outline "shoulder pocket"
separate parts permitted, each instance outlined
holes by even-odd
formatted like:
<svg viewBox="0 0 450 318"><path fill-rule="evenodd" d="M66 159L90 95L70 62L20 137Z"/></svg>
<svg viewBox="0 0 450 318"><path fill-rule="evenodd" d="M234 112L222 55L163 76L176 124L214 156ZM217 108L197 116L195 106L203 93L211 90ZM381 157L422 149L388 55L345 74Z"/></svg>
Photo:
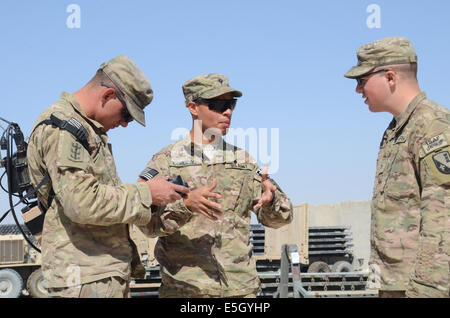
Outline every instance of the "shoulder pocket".
<svg viewBox="0 0 450 318"><path fill-rule="evenodd" d="M58 167L78 168L84 170L88 167L90 159L90 155L80 142L70 133L66 131L61 131L59 140L58 149L58 154L57 163Z"/></svg>

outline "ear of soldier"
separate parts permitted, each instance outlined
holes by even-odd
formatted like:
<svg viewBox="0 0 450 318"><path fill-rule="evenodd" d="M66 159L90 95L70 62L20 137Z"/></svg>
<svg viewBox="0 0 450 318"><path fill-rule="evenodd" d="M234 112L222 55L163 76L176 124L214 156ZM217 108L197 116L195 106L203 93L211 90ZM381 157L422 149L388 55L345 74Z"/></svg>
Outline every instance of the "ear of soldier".
<svg viewBox="0 0 450 318"><path fill-rule="evenodd" d="M358 83L356 92L362 95L371 112L389 112L394 116L383 135L378 156L372 203L371 248L370 264L379 268L381 286L379 292L380 297L449 297L449 282L448 251L441 247L449 246L446 224L448 224L450 209L448 205L450 201L450 110L428 99L425 93L420 90L417 78L417 56L410 41L402 37L390 37L361 46L357 51L358 64L345 73L346 78L356 79Z"/></svg>

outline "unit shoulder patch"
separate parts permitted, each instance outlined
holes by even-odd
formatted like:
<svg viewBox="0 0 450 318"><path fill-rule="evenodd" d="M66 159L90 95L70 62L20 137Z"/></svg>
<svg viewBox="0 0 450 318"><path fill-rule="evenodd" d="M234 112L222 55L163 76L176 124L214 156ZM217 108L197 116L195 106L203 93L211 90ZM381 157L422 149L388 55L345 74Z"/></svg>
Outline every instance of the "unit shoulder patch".
<svg viewBox="0 0 450 318"><path fill-rule="evenodd" d="M424 160L426 165L434 180L436 180L438 185L450 185L450 146L448 146L435 153L430 154L426 156Z"/></svg>
<svg viewBox="0 0 450 318"><path fill-rule="evenodd" d="M441 172L445 174L450 174L450 155L449 151L442 151L432 156L435 165L437 169Z"/></svg>
<svg viewBox="0 0 450 318"><path fill-rule="evenodd" d="M66 131L62 131L61 136L59 141L58 154L57 164L61 167L68 167L84 169L89 165L90 157L87 151L77 139L70 133Z"/></svg>
<svg viewBox="0 0 450 318"><path fill-rule="evenodd" d="M80 150L83 148L80 144L79 142L74 141L71 143L71 147L70 150L68 154L68 159L73 161L78 162L83 161L83 152Z"/></svg>

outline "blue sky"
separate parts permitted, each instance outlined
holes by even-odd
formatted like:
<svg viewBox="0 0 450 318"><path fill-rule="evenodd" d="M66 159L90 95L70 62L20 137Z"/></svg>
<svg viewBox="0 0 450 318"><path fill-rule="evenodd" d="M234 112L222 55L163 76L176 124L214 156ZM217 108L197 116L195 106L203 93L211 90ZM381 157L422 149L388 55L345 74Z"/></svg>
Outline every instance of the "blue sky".
<svg viewBox="0 0 450 318"><path fill-rule="evenodd" d="M305 202L319 204L371 199L378 148L383 132L391 120L392 115L370 113L360 96L355 93L355 81L344 78L343 74L356 63L356 49L363 44L389 36L404 36L411 39L419 57L419 82L428 97L447 107L450 103L449 82L447 77L450 72L449 56L450 2L446 0L422 1L345 0L287 1L244 0L214 1L199 0L137 1L8 1L0 2L1 65L2 73L0 80L2 91L0 117L19 123L26 136L39 114L59 98L62 91L75 92L91 78L100 64L120 54L129 55L149 78L155 93L154 100L146 110L147 128L134 123L125 129L119 128L109 132L119 174L123 182L133 182L153 154L172 142L171 134L175 128L191 128L191 118L185 107L181 87L185 81L197 75L214 72L223 73L229 77L231 86L244 92L233 115L232 128L279 129L279 169L272 175L296 205ZM371 14L367 9L372 3L380 7L381 28L369 28L366 21ZM73 13L66 10L71 3L80 7L80 28L68 28L67 19ZM7 196L3 191L0 195L0 211L8 210Z"/></svg>

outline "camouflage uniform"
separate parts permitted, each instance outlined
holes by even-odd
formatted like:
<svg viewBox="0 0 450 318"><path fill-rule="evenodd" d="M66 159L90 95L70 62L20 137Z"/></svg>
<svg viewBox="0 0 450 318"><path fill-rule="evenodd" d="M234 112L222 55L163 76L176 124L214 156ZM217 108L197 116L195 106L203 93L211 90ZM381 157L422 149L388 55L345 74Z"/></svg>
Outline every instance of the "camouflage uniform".
<svg viewBox="0 0 450 318"><path fill-rule="evenodd" d="M84 296L78 292L85 284L114 277L115 281L122 279L128 283L116 285L126 290L130 279L132 258L137 256L135 248L129 238L127 224L145 225L150 219L151 193L146 183L124 184L119 179L108 140L101 124L87 117L77 100L70 94L64 92L59 100L39 116L37 123L49 118L51 114L62 120L76 119L89 133L88 141L89 153L72 134L65 130L49 125L39 125L32 134L28 148L28 157L30 176L33 184L37 185L48 171L51 181L39 190L38 197L45 207L51 188L56 195L45 215L42 242L42 267L44 277L54 296ZM141 90L149 92L150 85L143 75L130 59L120 56L102 65L104 73L122 84L124 94L136 95L130 90L129 82L136 78L132 85L138 85L141 78ZM151 96L143 94L137 99L141 109L151 101ZM119 291L112 291L111 296L124 295ZM133 265L142 266L140 262L135 258ZM124 68L129 69L130 73L125 74ZM127 108L133 107L127 100ZM75 292L67 289L72 286Z"/></svg>
<svg viewBox="0 0 450 318"><path fill-rule="evenodd" d="M129 298L130 292L129 284L127 280L122 279L118 277L109 277L89 283L79 285L74 288L51 288L49 296L52 298Z"/></svg>
<svg viewBox="0 0 450 318"><path fill-rule="evenodd" d="M446 224L449 212L448 204L450 180L447 174L447 181L439 179L439 173L445 179L446 173L438 172L433 157L448 153L450 140L450 112L443 107L427 99L425 93L421 93L411 103L405 112L392 121L383 138L377 162L377 169L372 204L372 263L379 265L381 270L381 281L387 290L406 290L411 272L417 257L424 257L428 259L423 261L417 260L418 270L425 269L426 274L422 281L448 293L448 263L444 249L448 247ZM443 138L444 142L428 152L424 150L427 143L433 143L434 138ZM419 231L423 232L419 244ZM436 263L431 265L427 268L427 262Z"/></svg>
<svg viewBox="0 0 450 318"><path fill-rule="evenodd" d="M214 191L223 197L217 201L222 207L224 214L218 221L212 221L199 214L194 214L185 207L183 199L154 211L151 221L144 231L153 236L160 236L155 249L155 255L161 266L162 284L160 291L160 297L194 297L199 295L217 297L229 297L256 293L259 283L255 262L252 256L252 245L250 241L250 211L261 195L261 177L257 174L258 167L255 161L244 151L223 142L225 151L219 147L215 151L215 160L211 161L203 154L202 147L192 143L189 136L163 149L155 155L146 167L157 170L160 174L175 178L178 174L188 183L191 190L211 184L213 179L217 178L217 185ZM266 226L277 228L290 222L292 217L292 207L290 201L279 188L275 193L273 203L257 211L258 220ZM174 211L183 212L184 217L171 218Z"/></svg>
<svg viewBox="0 0 450 318"><path fill-rule="evenodd" d="M192 190L211 184L215 178L218 184L213 191L221 195L222 199L213 199L222 206L223 216L214 222L200 214L189 212L183 199L153 211L151 222L145 228L141 228L147 235L160 237L155 248L155 255L161 267L162 284L160 290L160 297L236 297L255 296L259 287L259 280L256 269L256 263L252 255L252 245L250 241L250 226L251 210L261 196L261 177L258 173L258 165L245 151L226 143L217 136L213 144L201 145L194 143L189 136L165 148L154 156L147 166L171 178L181 175ZM292 221L292 205L286 195L278 188L275 192L272 202L256 211L259 222L266 226L278 228ZM201 76L190 82L200 89L202 94L198 93L197 97L213 97L211 87L218 78L221 84L215 91L215 96L231 91L225 77ZM187 101L194 99L191 94L187 94L186 89ZM177 218L173 217L175 211L179 211Z"/></svg>
<svg viewBox="0 0 450 318"><path fill-rule="evenodd" d="M393 295L400 295L406 291L406 296L439 297L448 297L449 289L449 246L448 235L450 184L450 128L450 114L449 110L427 99L423 92L414 98L405 111L392 121L383 136L378 157L375 183L372 204L371 259L370 263L379 266L382 291L388 296L390 291ZM359 65L363 69L354 68L345 76L354 78L364 75L378 66L413 62L417 60L413 49L408 40L401 38L388 38L362 47L358 51Z"/></svg>

